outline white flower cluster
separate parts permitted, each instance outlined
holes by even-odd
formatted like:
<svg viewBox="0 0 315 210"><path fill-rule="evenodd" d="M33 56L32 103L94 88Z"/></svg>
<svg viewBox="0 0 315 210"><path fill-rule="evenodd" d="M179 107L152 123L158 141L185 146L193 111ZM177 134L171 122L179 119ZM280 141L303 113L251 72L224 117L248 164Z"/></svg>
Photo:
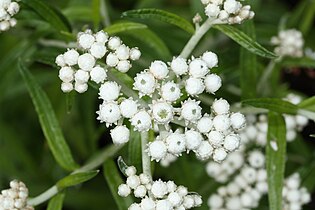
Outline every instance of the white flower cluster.
<svg viewBox="0 0 315 210"><path fill-rule="evenodd" d="M25 184L22 182L15 180L14 180L10 182L10 189L2 190L0 196L0 209L3 210L33 210L34 208L30 206L27 205L28 194L28 190Z"/></svg>
<svg viewBox="0 0 315 210"><path fill-rule="evenodd" d="M304 41L303 36L301 32L295 29L290 29L286 30L283 30L278 33L278 36L275 36L271 38L271 44L276 45L274 52L278 55L280 56L301 57L303 56L303 49Z"/></svg>
<svg viewBox="0 0 315 210"><path fill-rule="evenodd" d="M265 163L265 158L263 153L257 150L253 150L255 151L250 152L247 160L248 164L245 164L238 175L235 176L232 182L228 183L227 186L223 186L218 189L217 193L210 196L208 201L208 205L211 210L247 210L257 208L260 200L263 195L267 193L268 189L267 178L267 173L264 167Z"/></svg>
<svg viewBox="0 0 315 210"><path fill-rule="evenodd" d="M251 9L250 5L247 5L243 6L239 1L235 0L201 0L202 3L206 6L205 9L205 13L210 19L217 20L213 23L222 24L241 24L244 20L253 18L255 14L254 12L249 9Z"/></svg>
<svg viewBox="0 0 315 210"><path fill-rule="evenodd" d="M6 31L17 24L17 20L14 18L12 17L18 13L20 8L18 3L14 1L8 0L0 0L0 32L5 31Z"/></svg>
<svg viewBox="0 0 315 210"><path fill-rule="evenodd" d="M161 180L153 181L145 174L136 175L136 167L130 166L124 171L127 176L126 184L121 184L118 188L118 194L122 197L126 197L130 195L133 191L134 196L141 199L140 203L133 203L127 210L182 210L189 209L200 206L202 202L201 196L195 193L189 193L186 187L182 186L178 186L172 181L165 182Z"/></svg>
<svg viewBox="0 0 315 210"><path fill-rule="evenodd" d="M311 197L306 188L305 187L301 187L301 181L300 176L297 172L286 179L284 184L282 193L283 199L283 209L288 210L301 210L303 205L307 204L311 201Z"/></svg>
<svg viewBox="0 0 315 210"><path fill-rule="evenodd" d="M96 64L98 59L105 59L107 66L116 68L121 72L127 72L132 67L130 60L138 60L142 53L136 48L130 48L124 44L122 42L119 37L109 37L109 35L103 31L100 31L94 34L89 29L84 32L80 32L77 37L78 49L68 49L68 51L63 54L57 56L56 63L61 68L59 72L59 77L62 81L61 88L63 92L69 92L74 90L80 93L86 92L88 88L88 81L90 80L98 84L104 83L107 77L107 69ZM82 55L78 52L82 52Z"/></svg>

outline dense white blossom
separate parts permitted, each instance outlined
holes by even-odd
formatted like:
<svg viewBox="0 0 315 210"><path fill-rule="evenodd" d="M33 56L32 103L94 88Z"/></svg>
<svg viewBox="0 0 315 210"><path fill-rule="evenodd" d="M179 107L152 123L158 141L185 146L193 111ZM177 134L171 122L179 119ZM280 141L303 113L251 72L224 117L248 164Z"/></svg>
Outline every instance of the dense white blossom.
<svg viewBox="0 0 315 210"><path fill-rule="evenodd" d="M14 18L12 17L14 16L19 12L20 8L19 4L15 1L7 0L0 0L0 34L2 31L6 31L13 27L17 24L17 20Z"/></svg>

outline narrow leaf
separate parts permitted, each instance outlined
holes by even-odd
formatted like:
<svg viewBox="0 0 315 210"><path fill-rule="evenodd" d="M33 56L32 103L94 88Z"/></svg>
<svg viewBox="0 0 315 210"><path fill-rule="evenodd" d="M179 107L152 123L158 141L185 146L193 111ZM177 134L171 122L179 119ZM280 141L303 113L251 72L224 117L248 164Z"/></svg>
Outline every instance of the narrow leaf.
<svg viewBox="0 0 315 210"><path fill-rule="evenodd" d="M130 31L138 29L145 29L148 27L144 24L138 23L135 22L126 21L122 22L119 22L111 25L105 28L104 31L111 35L123 32Z"/></svg>
<svg viewBox="0 0 315 210"><path fill-rule="evenodd" d="M130 131L130 139L128 143L128 160L129 164L135 166L140 172L142 165L141 146L141 144L140 133L135 131L131 128Z"/></svg>
<svg viewBox="0 0 315 210"><path fill-rule="evenodd" d="M241 74L240 81L242 93L242 98L243 100L256 97L257 72L257 59L256 55L250 52L243 48L241 48L240 57L240 64ZM256 35L255 34L255 30L254 26L253 21L249 21L245 23L244 22L243 27L244 31L252 38L255 39Z"/></svg>
<svg viewBox="0 0 315 210"><path fill-rule="evenodd" d="M119 156L117 160L117 163L120 170L125 176L127 176L125 172L128 167L128 166L125 162L121 156Z"/></svg>
<svg viewBox="0 0 315 210"><path fill-rule="evenodd" d="M296 58L285 57L281 62L282 65L286 67L298 67L311 68L315 68L315 60L308 57Z"/></svg>
<svg viewBox="0 0 315 210"><path fill-rule="evenodd" d="M98 30L100 23L101 19L100 10L100 0L92 0L91 14L92 16L94 27L95 30Z"/></svg>
<svg viewBox="0 0 315 210"><path fill-rule="evenodd" d="M280 113L284 113L289 114L296 115L298 110L298 107L290 102L275 98L259 98L257 99L250 99L242 101L243 104L245 105L249 105L254 107L268 109L268 110Z"/></svg>
<svg viewBox="0 0 315 210"><path fill-rule="evenodd" d="M58 181L56 185L57 186L59 190L61 190L65 188L77 185L87 181L91 179L96 176L99 172L94 170L95 171L82 172L74 173Z"/></svg>
<svg viewBox="0 0 315 210"><path fill-rule="evenodd" d="M258 43L243 32L236 28L232 26L224 25L215 25L214 28L218 29L243 47L249 51L257 55L268 58L273 59L277 57L276 55L265 48L263 47Z"/></svg>
<svg viewBox="0 0 315 210"><path fill-rule="evenodd" d="M279 113L269 112L268 117L268 138L266 150L266 163L268 179L268 187L269 209L272 210L277 210L282 209L282 189L283 185L285 168L286 148L286 130L284 118Z"/></svg>
<svg viewBox="0 0 315 210"><path fill-rule="evenodd" d="M310 98L309 98L305 100L304 100L298 104L298 107L303 109L315 112L315 96L314 96Z"/></svg>
<svg viewBox="0 0 315 210"><path fill-rule="evenodd" d="M65 193L60 193L58 194L51 199L48 204L47 210L62 210L64 198L65 198Z"/></svg>
<svg viewBox="0 0 315 210"><path fill-rule="evenodd" d="M44 20L49 23L58 30L61 31L65 31L69 32L71 31L71 27L68 21L67 20L59 11L52 7L48 5L43 1L37 0L24 0L23 3L25 4L33 10Z"/></svg>
<svg viewBox="0 0 315 210"><path fill-rule="evenodd" d="M65 140L55 114L52 107L51 103L46 94L38 84L32 75L27 68L25 63L20 62L19 65L20 72L27 86L30 95L34 105L39 118L40 123L44 134L47 140L49 147L52 152L54 157L60 166L67 170L73 170L78 167L73 158L70 150Z"/></svg>
<svg viewBox="0 0 315 210"><path fill-rule="evenodd" d="M129 196L127 198L123 198L118 195L118 186L124 182L120 176L119 172L115 163L113 160L110 159L106 161L105 162L103 166L104 170L104 176L108 184L113 197L116 202L117 206L119 210L125 210L133 203L133 199Z"/></svg>
<svg viewBox="0 0 315 210"><path fill-rule="evenodd" d="M122 15L124 17L136 18L145 19L159 20L176 26L192 34L194 33L194 28L192 24L185 19L177 15L163 10L157 9L138 9L136 10L132 10L124 12Z"/></svg>

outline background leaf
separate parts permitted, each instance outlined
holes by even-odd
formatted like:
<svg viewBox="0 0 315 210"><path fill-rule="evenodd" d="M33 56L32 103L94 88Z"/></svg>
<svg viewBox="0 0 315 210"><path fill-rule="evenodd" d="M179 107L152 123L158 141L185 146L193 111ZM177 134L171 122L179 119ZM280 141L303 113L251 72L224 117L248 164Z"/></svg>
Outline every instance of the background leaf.
<svg viewBox="0 0 315 210"><path fill-rule="evenodd" d="M282 189L284 180L284 176L286 155L286 130L284 118L279 114L273 112L269 112L268 117L268 137L266 151L266 163L268 179L268 190L269 206L270 210L277 210L282 209Z"/></svg>
<svg viewBox="0 0 315 210"><path fill-rule="evenodd" d="M145 29L148 27L144 24L138 23L135 22L126 21L122 22L115 23L105 28L104 31L111 35L123 32L130 31L138 29Z"/></svg>
<svg viewBox="0 0 315 210"><path fill-rule="evenodd" d="M304 109L314 112L315 112L315 96L312 97L304 100L298 104L298 107Z"/></svg>
<svg viewBox="0 0 315 210"><path fill-rule="evenodd" d="M48 204L47 210L62 210L64 198L65 198L65 193L59 193L51 199Z"/></svg>
<svg viewBox="0 0 315 210"><path fill-rule="evenodd" d="M85 182L91 179L96 176L99 172L100 171L90 171L86 172L80 172L72 174L58 181L56 185L57 186L59 190L61 190L68 187L80 184L81 183Z"/></svg>

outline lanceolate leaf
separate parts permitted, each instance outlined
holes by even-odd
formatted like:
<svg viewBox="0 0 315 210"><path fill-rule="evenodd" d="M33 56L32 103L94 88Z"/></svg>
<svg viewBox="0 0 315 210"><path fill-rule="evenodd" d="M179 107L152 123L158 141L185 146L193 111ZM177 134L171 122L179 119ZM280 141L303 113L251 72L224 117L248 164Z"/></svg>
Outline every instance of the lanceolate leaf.
<svg viewBox="0 0 315 210"><path fill-rule="evenodd" d="M48 204L47 210L62 210L64 198L65 198L65 193L60 193L58 194L51 199Z"/></svg>
<svg viewBox="0 0 315 210"><path fill-rule="evenodd" d="M117 206L119 210L125 210L133 203L133 199L129 196L125 198L120 197L117 192L118 188L119 185L123 183L123 181L121 177L120 176L119 172L115 163L113 160L110 159L106 161L105 162L103 166L104 170L104 176L111 191L113 197L116 202Z"/></svg>
<svg viewBox="0 0 315 210"><path fill-rule="evenodd" d="M130 139L128 143L128 162L129 164L134 166L140 171L142 164L141 148L141 144L140 133L133 130L133 128L131 128L130 131Z"/></svg>
<svg viewBox="0 0 315 210"><path fill-rule="evenodd" d="M148 27L144 24L138 23L135 22L126 21L122 22L119 22L111 25L105 28L104 31L111 35L123 32L130 31L138 29L145 29Z"/></svg>
<svg viewBox="0 0 315 210"><path fill-rule="evenodd" d="M311 68L315 68L315 60L307 57L297 58L292 58L286 57L288 58L284 58L281 62L281 64L287 67L298 67Z"/></svg>
<svg viewBox="0 0 315 210"><path fill-rule="evenodd" d="M256 55L250 52L243 48L241 48L240 57L240 61L241 79L240 81L242 93L242 98L243 100L256 97L257 72L257 59ZM254 26L253 21L249 21L245 23L244 22L243 27L244 31L251 37L255 40L255 30Z"/></svg>
<svg viewBox="0 0 315 210"><path fill-rule="evenodd" d="M268 187L269 209L272 210L277 210L282 209L282 190L284 178L285 165L286 153L286 130L284 118L279 113L269 112L268 117L268 137L266 151L266 163L268 179Z"/></svg>
<svg viewBox="0 0 315 210"><path fill-rule="evenodd" d="M73 158L70 150L65 140L55 114L53 110L52 106L46 94L38 84L27 68L24 63L20 62L19 65L20 72L26 84L34 105L39 118L40 123L44 134L47 140L49 147L52 152L54 157L60 166L67 170L73 170L78 167Z"/></svg>
<svg viewBox="0 0 315 210"><path fill-rule="evenodd" d="M314 112L315 112L315 96L312 97L307 99L298 104L298 107L304 109Z"/></svg>
<svg viewBox="0 0 315 210"><path fill-rule="evenodd" d="M56 186L58 187L59 191L65 188L79 184L87 181L91 179L96 176L99 172L100 171L95 171L82 172L74 173L64 178L57 182Z"/></svg>
<svg viewBox="0 0 315 210"><path fill-rule="evenodd" d="M249 51L255 54L263 57L270 58L272 59L277 57L275 54L269 51L263 47L258 43L243 32L236 28L232 26L224 25L216 25L213 27L219 30L228 36L243 47Z"/></svg>
<svg viewBox="0 0 315 210"><path fill-rule="evenodd" d="M194 33L194 28L192 24L185 19L177 15L163 10L155 9L139 9L137 10L133 10L127 11L122 14L123 17L127 17L145 19L159 20L176 26L192 34Z"/></svg>
<svg viewBox="0 0 315 210"><path fill-rule="evenodd" d="M251 99L245 100L242 102L244 105L248 105L253 106L258 108L262 108L270 110L275 112L282 113L290 114L294 115L297 114L298 108L297 106L291 103L290 102L275 98L261 98L257 99Z"/></svg>
<svg viewBox="0 0 315 210"><path fill-rule="evenodd" d="M59 11L48 5L43 1L37 0L23 0L25 1L21 1L33 10L44 20L49 23L58 30L61 31L66 31L70 32L71 31L71 27L68 21L67 20Z"/></svg>

